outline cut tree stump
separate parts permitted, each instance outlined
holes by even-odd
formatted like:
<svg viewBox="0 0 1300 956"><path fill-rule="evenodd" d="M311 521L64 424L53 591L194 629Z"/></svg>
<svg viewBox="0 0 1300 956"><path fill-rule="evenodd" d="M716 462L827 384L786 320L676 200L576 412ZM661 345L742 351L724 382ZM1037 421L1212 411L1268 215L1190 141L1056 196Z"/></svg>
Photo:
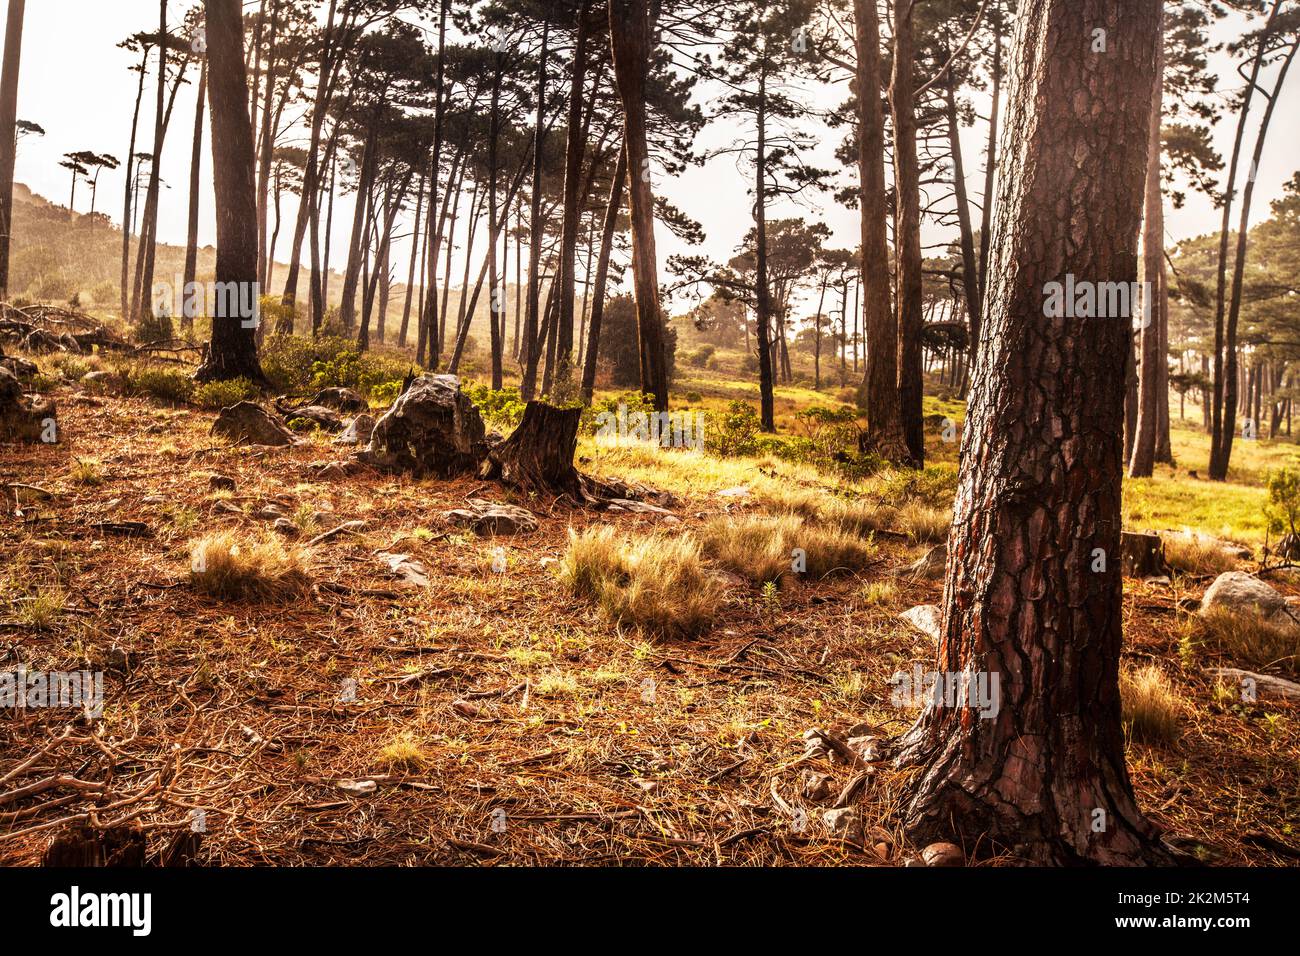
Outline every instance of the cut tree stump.
<svg viewBox="0 0 1300 956"><path fill-rule="evenodd" d="M54 838L43 854L41 865L45 867L141 867L145 865L146 851L145 832L138 826L124 825L105 829L81 826L65 831Z"/></svg>
<svg viewBox="0 0 1300 956"><path fill-rule="evenodd" d="M35 394L25 395L19 379L8 368L0 366L0 441L12 441L30 443L57 441L56 407L52 401Z"/></svg>
<svg viewBox="0 0 1300 956"><path fill-rule="evenodd" d="M1125 576L1142 578L1166 575L1170 572L1165 560L1163 541L1157 533L1125 532L1121 536L1122 571Z"/></svg>
<svg viewBox="0 0 1300 956"><path fill-rule="evenodd" d="M576 503L588 500L583 479L574 466L581 407L560 408L538 401L529 401L519 425L511 435L491 451L480 472L483 477L497 477L504 483L525 490L560 495L569 495Z"/></svg>

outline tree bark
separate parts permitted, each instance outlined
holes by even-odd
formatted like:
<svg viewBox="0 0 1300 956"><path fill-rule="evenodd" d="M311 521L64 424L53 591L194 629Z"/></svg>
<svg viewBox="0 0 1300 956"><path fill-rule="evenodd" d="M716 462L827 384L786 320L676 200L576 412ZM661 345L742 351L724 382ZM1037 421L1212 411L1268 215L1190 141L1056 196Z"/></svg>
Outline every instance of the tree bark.
<svg viewBox="0 0 1300 956"><path fill-rule="evenodd" d="M654 204L647 137L646 83L650 60L653 55L652 26L647 0L609 0L611 47L616 83L624 113L624 141L627 152L632 236L632 267L644 372L641 389L652 396L656 411L666 411L668 407L668 383L662 319L660 308L654 230Z"/></svg>
<svg viewBox="0 0 1300 956"><path fill-rule="evenodd" d="M1070 273L1096 281L1134 282L1160 0L1022 0L1013 51L989 289L984 316L985 340L974 374L949 554L938 668L999 676L999 694L991 715L961 707L930 706L902 742L899 761L923 763L905 798L905 825L914 839L946 838L1010 850L1023 860L1047 864L1168 862L1172 857L1137 807L1126 768L1118 677L1122 638L1121 517L1123 367L1133 334L1128 321L1056 318L1045 307L1044 287ZM1111 39L1108 53L1093 53L1089 40L1100 27Z"/></svg>
<svg viewBox="0 0 1300 956"><path fill-rule="evenodd" d="M16 107L25 6L25 0L9 0L3 65L0 69L0 301L8 301L9 257L13 216L13 183L16 154Z"/></svg>
<svg viewBox="0 0 1300 956"><path fill-rule="evenodd" d="M1142 315L1139 351L1137 412L1129 469L1129 477L1150 477L1153 472L1159 423L1158 396L1161 380L1158 367L1165 362L1160 350L1160 328L1159 319L1161 292L1160 274L1163 257L1163 219L1161 177L1161 134L1164 58L1162 41L1157 48L1155 79L1152 87L1148 142L1148 160L1144 189L1144 209L1142 233L1141 286Z"/></svg>
<svg viewBox="0 0 1300 956"><path fill-rule="evenodd" d="M207 60L201 64L192 141L186 252L184 263L182 297L196 280L197 268L197 248L199 217L200 187L204 109L206 101L207 73ZM193 331L193 317L190 307L182 311L182 327L188 331Z"/></svg>
<svg viewBox="0 0 1300 956"><path fill-rule="evenodd" d="M622 205L624 184L628 169L626 151L620 147L611 185L603 226L600 250L594 282L585 359L581 387L581 397L584 405L590 405L593 398L609 268L618 216Z"/></svg>
<svg viewBox="0 0 1300 956"><path fill-rule="evenodd" d="M910 457L903 431L897 377L897 321L891 301L884 163L884 119L880 93L880 44L878 14L874 0L855 0L856 81L858 136L859 198L865 341L867 350L865 380L867 425L863 444L876 454L892 462L907 462Z"/></svg>
<svg viewBox="0 0 1300 956"><path fill-rule="evenodd" d="M204 0L208 39L209 86L217 231L216 283L239 291L234 295L217 295L212 317L212 338L207 356L195 375L198 381L221 380L245 377L261 384L264 380L257 355L255 314L240 306L251 297L254 311L258 244L253 140L243 48L240 0Z"/></svg>
<svg viewBox="0 0 1300 956"><path fill-rule="evenodd" d="M922 258L920 234L920 196L915 99L912 70L914 66L914 12L917 0L894 0L894 54L890 93L894 132L894 155L896 207L896 241L898 385L903 431L911 460L919 467L923 464L925 455L922 413L923 385L921 332L923 323Z"/></svg>

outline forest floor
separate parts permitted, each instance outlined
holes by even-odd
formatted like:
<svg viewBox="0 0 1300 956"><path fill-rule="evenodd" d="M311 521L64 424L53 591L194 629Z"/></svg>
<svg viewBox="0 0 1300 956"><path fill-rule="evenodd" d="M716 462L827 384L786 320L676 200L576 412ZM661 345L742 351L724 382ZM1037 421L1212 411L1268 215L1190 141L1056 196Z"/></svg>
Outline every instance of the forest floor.
<svg viewBox="0 0 1300 956"><path fill-rule="evenodd" d="M230 448L208 436L213 413L59 387L61 444L2 448L0 481L42 489L11 489L0 531L0 667L105 671L105 714L91 725L57 709L0 712L0 864L35 864L53 834L73 822L139 821L155 848L204 820L199 861L206 864L423 864L898 865L920 854L897 833L894 808L912 772L877 763L853 794L866 836L846 843L822 819L860 769L805 743L814 727L842 739L902 732L915 713L890 705L889 675L932 663L932 641L897 618L913 605L938 603L943 582L902 573L929 546L891 535L878 538L876 562L864 572L764 589L733 580L712 629L695 640L652 640L612 624L558 582L555 571L571 530L609 522L625 532L682 535L717 515L761 511L782 487L829 495L847 491L840 480L785 462L580 446L581 469L636 479L674 492L679 523L664 526L662 516L599 513L522 497L480 480L411 480L370 471L325 478L312 464L346 457L324 437L286 449ZM1124 667L1156 663L1178 696L1179 735L1165 746L1131 742L1128 758L1140 805L1186 849L1217 864L1296 865L1277 845L1300 846L1300 708L1272 701L1237 703L1205 671L1215 660L1187 648L1187 598L1199 598L1211 575L1176 575L1168 585L1126 580ZM311 589L291 601L221 601L190 586L190 541L223 529L256 538L268 525L254 514L269 503L302 525L302 542L347 520L366 524L306 550ZM531 535L488 539L443 531L436 517L474 497L521 504L539 514L540 529ZM1174 514L1173 528L1196 519L1179 495L1185 474L1161 478L1174 498L1143 491L1149 515ZM377 554L413 553L429 571L429 587L402 587ZM126 521L146 526L140 537L112 533ZM211 491L213 474L234 479L234 490Z"/></svg>

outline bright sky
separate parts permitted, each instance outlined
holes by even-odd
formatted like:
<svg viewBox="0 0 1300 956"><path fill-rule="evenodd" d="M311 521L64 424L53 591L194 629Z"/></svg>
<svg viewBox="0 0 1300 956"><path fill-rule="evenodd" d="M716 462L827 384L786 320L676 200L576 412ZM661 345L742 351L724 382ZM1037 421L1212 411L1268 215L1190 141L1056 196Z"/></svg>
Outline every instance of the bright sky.
<svg viewBox="0 0 1300 956"><path fill-rule="evenodd" d="M134 58L116 45L131 33L156 27L158 10L155 0L33 0L27 4L18 106L18 118L37 122L48 131L45 137L24 137L19 147L15 178L56 203L68 202L69 175L57 165L64 153L81 149L110 153L125 160L138 75L128 69ZM727 259L752 223L745 185L731 158L725 156L676 178L658 175L654 187L703 224L709 237L703 251L718 259ZM179 95L162 162L163 181L159 233L163 242L184 243L194 89L188 85ZM1275 117L1258 175L1252 219L1254 223L1268 216L1269 201L1282 195L1282 185L1300 165L1300 124L1295 123L1295 92L1287 90ZM1208 199L1191 192L1184 210L1166 209L1166 230L1170 241L1218 229L1218 215ZM962 135L971 199L980 201L986 126L981 121ZM836 246L857 246L856 211L836 207L828 196L819 200L820 212L800 213L822 217L832 229ZM200 243L214 243L209 138L205 136ZM119 218L123 172L119 170L101 175L98 209ZM735 126L724 117L708 128L696 143L701 149L726 144L738 134ZM813 163L836 168L832 155L843 133L820 129L822 142ZM138 151L152 149L152 89L147 85ZM1216 148L1227 157L1235 128L1235 116L1222 119L1215 132ZM1241 83L1222 53L1211 63L1232 87ZM661 256L687 250L662 228L658 242ZM843 96L843 88L813 91L816 102L830 106ZM286 203L280 250L282 259L294 213L291 196ZM951 238L943 230L929 226L922 239L927 245ZM1241 21L1229 21L1217 28L1217 39L1230 39ZM79 212L89 210L89 190L80 186L76 199ZM170 14L176 21L192 3L172 0ZM341 266L341 237L334 248L332 265ZM986 99L975 104L979 114L988 115ZM335 213L350 222L348 203ZM1253 122L1244 147L1254 147ZM794 210L775 208L772 215L791 215ZM1251 110L1256 121L1263 106ZM396 261L405 261L399 246Z"/></svg>

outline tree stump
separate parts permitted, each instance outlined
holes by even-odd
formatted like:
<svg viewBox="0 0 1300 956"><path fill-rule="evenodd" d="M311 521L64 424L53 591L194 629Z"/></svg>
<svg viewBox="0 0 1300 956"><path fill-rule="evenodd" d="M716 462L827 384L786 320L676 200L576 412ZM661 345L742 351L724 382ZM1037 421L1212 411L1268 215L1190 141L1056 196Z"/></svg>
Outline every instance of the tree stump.
<svg viewBox="0 0 1300 956"><path fill-rule="evenodd" d="M577 503L586 499L583 480L574 466L581 407L560 408L538 401L529 401L520 424L508 438L491 451L482 471L483 477L498 476L502 482L526 490L560 495L568 493Z"/></svg>
<svg viewBox="0 0 1300 956"><path fill-rule="evenodd" d="M1121 536L1122 571L1125 576L1142 578L1168 575L1169 569L1165 560L1163 541L1157 533L1125 532Z"/></svg>
<svg viewBox="0 0 1300 956"><path fill-rule="evenodd" d="M83 826L68 830L55 837L44 852L41 863L42 867L141 867L145 865L146 843L144 831L138 826L125 825L101 830Z"/></svg>
<svg viewBox="0 0 1300 956"><path fill-rule="evenodd" d="M57 441L56 409L53 402L38 395L25 395L18 379L8 368L0 366L0 441L12 441L28 443Z"/></svg>

